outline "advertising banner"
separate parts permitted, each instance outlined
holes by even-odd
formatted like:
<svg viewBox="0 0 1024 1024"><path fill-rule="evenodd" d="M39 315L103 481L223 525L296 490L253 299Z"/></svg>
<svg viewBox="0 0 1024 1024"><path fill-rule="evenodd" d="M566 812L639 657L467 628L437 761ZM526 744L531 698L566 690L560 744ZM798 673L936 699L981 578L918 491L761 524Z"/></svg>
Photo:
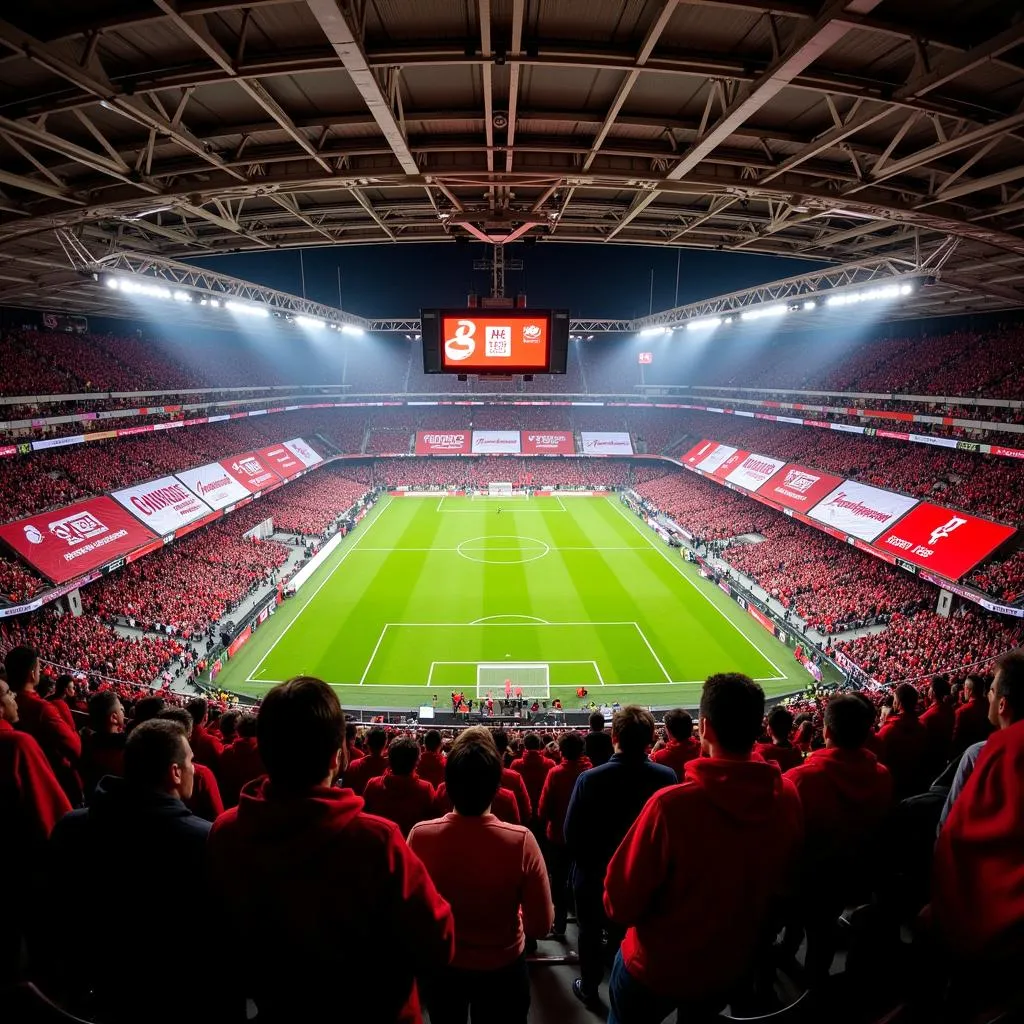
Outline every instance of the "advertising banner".
<svg viewBox="0 0 1024 1024"><path fill-rule="evenodd" d="M472 452L479 454L518 454L520 450L520 431L484 430L474 430L472 436Z"/></svg>
<svg viewBox="0 0 1024 1024"><path fill-rule="evenodd" d="M773 459L767 456L751 453L726 477L727 481L750 491L755 491L773 477L785 464L784 460Z"/></svg>
<svg viewBox="0 0 1024 1024"><path fill-rule="evenodd" d="M471 439L469 431L417 431L415 451L417 455L438 454L468 454L471 450Z"/></svg>
<svg viewBox="0 0 1024 1024"><path fill-rule="evenodd" d="M162 536L173 532L210 513L212 509L173 476L167 476L150 482L113 492L111 497L157 534Z"/></svg>
<svg viewBox="0 0 1024 1024"><path fill-rule="evenodd" d="M591 432L581 431L582 455L633 455L633 449L630 434L626 432Z"/></svg>
<svg viewBox="0 0 1024 1024"><path fill-rule="evenodd" d="M323 461L320 455L302 438L295 438L288 441L284 442L285 446L308 468Z"/></svg>
<svg viewBox="0 0 1024 1024"><path fill-rule="evenodd" d="M215 462L197 468L177 473L176 476L192 491L214 509L220 509L249 496L249 491L219 463Z"/></svg>
<svg viewBox="0 0 1024 1024"><path fill-rule="evenodd" d="M288 448L283 443L260 450L256 453L261 459L266 464L282 477L287 479L302 471L305 467L299 458Z"/></svg>
<svg viewBox="0 0 1024 1024"><path fill-rule="evenodd" d="M795 463L788 463L783 470L760 487L757 492L761 496L773 500L786 507L800 511L806 511L839 486L843 478Z"/></svg>
<svg viewBox="0 0 1024 1024"><path fill-rule="evenodd" d="M917 503L916 499L849 480L841 484L807 514L810 518L852 536L871 542Z"/></svg>
<svg viewBox="0 0 1024 1024"><path fill-rule="evenodd" d="M574 436L571 431L521 431L521 452L528 454L575 454L575 445Z"/></svg>
<svg viewBox="0 0 1024 1024"><path fill-rule="evenodd" d="M221 465L251 493L258 493L268 487L280 482L281 478L262 461L260 456L254 452L248 452L219 461Z"/></svg>
<svg viewBox="0 0 1024 1024"><path fill-rule="evenodd" d="M743 464L751 453L741 449L736 451L731 455L719 466L715 470L713 476L724 480L728 478L736 468Z"/></svg>
<svg viewBox="0 0 1024 1024"><path fill-rule="evenodd" d="M713 473L737 451L735 447L719 444L701 462L697 464L696 468L702 472Z"/></svg>
<svg viewBox="0 0 1024 1024"><path fill-rule="evenodd" d="M876 547L894 554L899 558L934 571L956 581L990 554L1015 533L1015 528L922 501L874 543Z"/></svg>
<svg viewBox="0 0 1024 1024"><path fill-rule="evenodd" d="M549 316L511 309L502 309L455 316L442 315L443 349L442 359L444 368L453 372L480 370L544 370L548 368L550 336Z"/></svg>
<svg viewBox="0 0 1024 1024"><path fill-rule="evenodd" d="M709 440L702 440L687 452L681 456L680 460L684 465L691 466L696 466L709 454L717 447L717 442Z"/></svg>
<svg viewBox="0 0 1024 1024"><path fill-rule="evenodd" d="M0 538L43 575L55 583L63 583L96 568L152 540L154 535L139 523L134 516L110 497L104 496L10 523L0 528Z"/></svg>

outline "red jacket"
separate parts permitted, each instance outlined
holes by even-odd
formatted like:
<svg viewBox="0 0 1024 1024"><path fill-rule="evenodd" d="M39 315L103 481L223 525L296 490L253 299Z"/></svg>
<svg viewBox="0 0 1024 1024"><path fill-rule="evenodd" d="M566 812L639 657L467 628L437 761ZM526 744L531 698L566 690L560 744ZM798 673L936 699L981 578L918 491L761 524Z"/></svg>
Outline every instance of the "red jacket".
<svg viewBox="0 0 1024 1024"><path fill-rule="evenodd" d="M77 729L71 707L64 698L58 698L52 697L47 699L48 703L52 704L62 719L69 729L77 734Z"/></svg>
<svg viewBox="0 0 1024 1024"><path fill-rule="evenodd" d="M889 769L892 776L895 798L899 800L923 792L931 781L929 777L929 737L926 729L917 716L901 713L890 716L877 735L877 759Z"/></svg>
<svg viewBox="0 0 1024 1024"><path fill-rule="evenodd" d="M192 796L183 802L193 814L208 821L213 822L225 810L217 780L211 768L199 762L194 760L193 765L194 775Z"/></svg>
<svg viewBox="0 0 1024 1024"><path fill-rule="evenodd" d="M755 750L765 761L775 763L783 773L802 764L804 759L802 751L793 745L781 745L774 742L756 744Z"/></svg>
<svg viewBox="0 0 1024 1024"><path fill-rule="evenodd" d="M531 800L523 777L518 771L514 771L510 768L503 768L500 782L500 786L512 792L518 805L519 821L525 823L530 820L532 812Z"/></svg>
<svg viewBox="0 0 1024 1024"><path fill-rule="evenodd" d="M590 761L584 755L575 760L564 760L547 774L541 794L537 813L540 820L546 824L545 833L550 842L559 846L565 846L564 824L569 804L577 778L584 771L592 767Z"/></svg>
<svg viewBox="0 0 1024 1024"><path fill-rule="evenodd" d="M539 804L540 796L548 773L555 767L555 763L539 751L531 750L524 750L523 755L511 763L510 770L519 774L524 780L529 798L531 808L536 809Z"/></svg>
<svg viewBox="0 0 1024 1024"><path fill-rule="evenodd" d="M682 742L671 737L664 747L651 753L650 758L655 763L666 765L675 771L678 779L682 780L686 763L701 756L701 746L699 740L692 737Z"/></svg>
<svg viewBox="0 0 1024 1024"><path fill-rule="evenodd" d="M513 824L521 824L516 798L512 792L502 786L497 792L491 807L491 813L501 821ZM435 792L434 805L434 816L441 817L453 810L452 804L447 794L446 783L442 782Z"/></svg>
<svg viewBox="0 0 1024 1024"><path fill-rule="evenodd" d="M87 803L89 802L100 779L107 775L123 777L124 771L124 750L127 738L125 732L105 733L87 732L83 738L83 745L81 761L81 774Z"/></svg>
<svg viewBox="0 0 1024 1024"><path fill-rule="evenodd" d="M197 725L193 727L190 743L195 759L204 765L216 770L222 753L224 749L224 745L219 737L207 730L205 726Z"/></svg>
<svg viewBox="0 0 1024 1024"><path fill-rule="evenodd" d="M974 769L938 837L933 861L932 916L942 936L952 950L976 957L996 949L1005 955L1010 934L1019 951L1024 919L1024 720L996 732L987 740Z"/></svg>
<svg viewBox="0 0 1024 1024"><path fill-rule="evenodd" d="M986 740L994 729L988 718L988 700L983 696L959 707L956 711L952 739L952 755L957 758L972 744Z"/></svg>
<svg viewBox="0 0 1024 1024"><path fill-rule="evenodd" d="M81 738L73 727L68 725L53 703L42 698L35 691L21 690L17 696L19 715L17 729L33 736L48 759L56 777L72 803L80 803L82 794L81 781L77 775L76 766L81 754Z"/></svg>
<svg viewBox="0 0 1024 1024"><path fill-rule="evenodd" d="M416 770L416 774L436 788L445 781L445 757L443 753L424 750L421 754Z"/></svg>
<svg viewBox="0 0 1024 1024"><path fill-rule="evenodd" d="M948 702L936 701L920 716L921 723L925 726L928 736L929 760L932 773L937 777L952 757L952 743L956 714L954 708Z"/></svg>
<svg viewBox="0 0 1024 1024"><path fill-rule="evenodd" d="M383 775L388 769L388 759L386 754L376 755L371 753L362 757L354 763L350 763L343 776L344 786L353 790L358 796L362 794L369 779Z"/></svg>
<svg viewBox="0 0 1024 1024"><path fill-rule="evenodd" d="M413 775L399 776L392 773L389 769L384 775L369 779L364 790L364 797L367 813L381 816L397 824L403 836L407 837L413 825L434 817L434 790L430 783Z"/></svg>
<svg viewBox="0 0 1024 1024"><path fill-rule="evenodd" d="M255 737L238 737L231 745L224 748L217 769L217 778L219 783L220 793L226 808L234 807L238 802L240 791L249 782L263 775L265 770Z"/></svg>
<svg viewBox="0 0 1024 1024"><path fill-rule="evenodd" d="M237 807L227 811L215 822L206 847L210 878L223 914L220 929L227 955L238 957L223 977L235 979L243 994L253 997L271 1019L321 1019L323 1006L337 1005L337 978L375 979L374 1020L418 1024L422 1020L415 978L444 968L454 955L454 929L451 909L437 891L419 858L411 851L394 823L363 813L363 801L348 789L316 787L300 795L277 792L267 777L246 784ZM274 970L235 972L253 948L276 948Z"/></svg>
<svg viewBox="0 0 1024 1024"><path fill-rule="evenodd" d="M792 783L782 777L775 764L702 757L685 765L683 782L660 791L650 798L612 858L606 874L604 904L610 919L629 927L620 950L630 975L659 994L680 999L722 993L746 971L773 901L784 890L802 844L802 817L799 798Z"/></svg>

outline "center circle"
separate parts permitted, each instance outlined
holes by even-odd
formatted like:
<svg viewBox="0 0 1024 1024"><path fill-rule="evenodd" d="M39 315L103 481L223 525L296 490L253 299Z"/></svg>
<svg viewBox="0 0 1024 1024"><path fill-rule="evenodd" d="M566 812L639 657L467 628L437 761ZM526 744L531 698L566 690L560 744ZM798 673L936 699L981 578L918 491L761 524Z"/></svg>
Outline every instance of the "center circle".
<svg viewBox="0 0 1024 1024"><path fill-rule="evenodd" d="M456 549L461 556L469 560L486 564L521 564L535 561L547 555L551 550L548 544L534 538L511 535L494 535L477 537L461 542Z"/></svg>

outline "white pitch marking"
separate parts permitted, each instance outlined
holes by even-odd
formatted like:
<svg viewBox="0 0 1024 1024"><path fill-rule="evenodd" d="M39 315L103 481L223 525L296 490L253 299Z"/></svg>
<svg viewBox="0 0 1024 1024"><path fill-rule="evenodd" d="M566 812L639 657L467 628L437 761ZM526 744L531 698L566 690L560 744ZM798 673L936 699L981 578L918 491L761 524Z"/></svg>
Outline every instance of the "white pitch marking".
<svg viewBox="0 0 1024 1024"><path fill-rule="evenodd" d="M363 685L372 663L376 656L385 635L386 631L390 624L385 624L375 645L361 677L358 685Z"/></svg>
<svg viewBox="0 0 1024 1024"><path fill-rule="evenodd" d="M641 638L664 675L667 681L671 682L672 678L659 658L639 624L635 622L633 624L636 628Z"/></svg>

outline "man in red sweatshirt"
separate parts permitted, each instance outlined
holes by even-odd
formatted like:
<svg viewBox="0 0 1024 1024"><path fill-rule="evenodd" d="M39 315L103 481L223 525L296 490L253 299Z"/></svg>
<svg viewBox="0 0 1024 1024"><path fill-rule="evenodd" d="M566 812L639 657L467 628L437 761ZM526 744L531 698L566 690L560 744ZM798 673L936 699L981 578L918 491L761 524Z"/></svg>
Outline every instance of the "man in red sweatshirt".
<svg viewBox="0 0 1024 1024"><path fill-rule="evenodd" d="M362 798L332 784L345 767L345 720L334 690L318 679L299 677L274 687L264 698L258 717L258 741L268 775L245 785L237 808L226 811L215 823L208 844L209 877L225 922L220 927L224 990L236 1011L251 997L262 1020L270 1022L317 1021L338 1015L339 981L374 980L372 1003L374 1024L420 1024L422 1019L416 977L446 967L454 953L453 913L393 823L364 813ZM247 963L253 949L274 950L273 962L256 971Z"/></svg>
<svg viewBox="0 0 1024 1024"><path fill-rule="evenodd" d="M531 820L532 812L532 805L523 776L507 767L503 769L500 786L511 791L514 795L518 806L520 822L525 825ZM503 764L511 764L511 755L508 751L509 742L508 735L503 729L493 729L492 734L497 748L503 760Z"/></svg>
<svg viewBox="0 0 1024 1024"><path fill-rule="evenodd" d="M512 762L510 769L521 776L525 784L531 807L536 814L545 780L548 774L555 766L554 762L543 754L541 738L536 732L529 732L523 740L524 748L523 755Z"/></svg>
<svg viewBox="0 0 1024 1024"><path fill-rule="evenodd" d="M912 683L901 683L895 690L893 711L887 718L876 736L876 747L878 760L887 767L892 775L895 799L899 800L923 792L930 784L928 759L929 739L927 731L918 716L919 693Z"/></svg>
<svg viewBox="0 0 1024 1024"><path fill-rule="evenodd" d="M652 795L609 863L605 881L605 909L612 920L629 927L614 964L609 990L611 1009L609 1024L645 1024L662 1020L676 1008L683 1020L698 1010L712 1012L726 1003L730 990L751 967L759 943L763 942L772 907L785 891L802 843L802 815L796 790L774 765L751 756L763 723L764 695L760 686L745 676L731 673L712 676L705 682L701 699L700 737L706 756L686 764L682 782Z"/></svg>
<svg viewBox="0 0 1024 1024"><path fill-rule="evenodd" d="M233 743L225 747L220 757L216 773L222 799L225 807L232 807L237 804L241 790L246 783L261 776L265 770L257 741L257 721L255 715L247 714L239 718L237 735Z"/></svg>
<svg viewBox="0 0 1024 1024"><path fill-rule="evenodd" d="M188 701L186 707L193 720L192 733L190 741L196 760L216 772L224 745L219 737L207 729L209 706L206 698L198 697Z"/></svg>
<svg viewBox="0 0 1024 1024"><path fill-rule="evenodd" d="M356 794L361 796L369 779L381 776L388 770L388 759L385 752L388 740L387 731L378 725L369 730L366 741L369 752L354 763L350 763L344 773L343 781L345 786L353 790Z"/></svg>
<svg viewBox="0 0 1024 1024"><path fill-rule="evenodd" d="M399 827L403 836L407 837L414 824L434 817L434 789L429 783L414 774L420 752L416 740L406 737L399 737L391 742L388 747L387 758L389 766L384 775L368 780L363 794L367 813L378 815L396 823Z"/></svg>
<svg viewBox="0 0 1024 1024"><path fill-rule="evenodd" d="M794 721L792 713L787 708L777 707L770 712L767 721L770 742L757 744L755 750L764 760L776 763L783 773L803 763L803 755L800 749L796 748L790 740Z"/></svg>
<svg viewBox="0 0 1024 1024"><path fill-rule="evenodd" d="M415 773L436 789L445 779L445 755L441 752L442 740L440 732L435 729L431 729L425 734L423 747Z"/></svg>
<svg viewBox="0 0 1024 1024"><path fill-rule="evenodd" d="M928 755L929 773L932 778L939 777L951 758L953 732L955 724L955 711L950 698L951 687L946 676L938 675L931 680L928 692L930 703L927 709L920 717L921 724L925 726L928 736Z"/></svg>
<svg viewBox="0 0 1024 1024"><path fill-rule="evenodd" d="M965 681L963 693L964 702L956 711L952 739L952 755L958 757L971 745L985 740L993 730L989 717L989 705L985 680L981 676L971 675Z"/></svg>
<svg viewBox="0 0 1024 1024"><path fill-rule="evenodd" d="M664 726L668 736L667 745L649 755L654 763L666 765L676 772L677 778L682 780L685 763L700 756L700 742L693 736L693 721L689 713L679 707L665 713Z"/></svg>

